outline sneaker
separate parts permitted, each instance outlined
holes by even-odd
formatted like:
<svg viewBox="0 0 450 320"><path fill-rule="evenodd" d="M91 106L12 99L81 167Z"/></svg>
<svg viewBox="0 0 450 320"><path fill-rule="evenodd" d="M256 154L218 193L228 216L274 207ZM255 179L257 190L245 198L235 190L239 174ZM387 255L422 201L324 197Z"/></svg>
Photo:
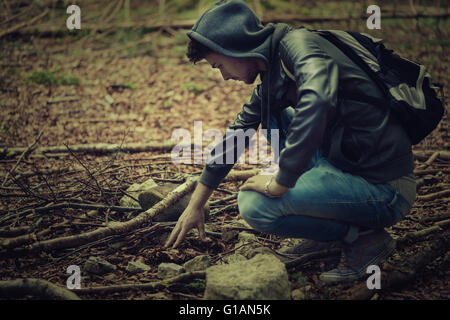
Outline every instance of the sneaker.
<svg viewBox="0 0 450 320"><path fill-rule="evenodd" d="M287 256L291 257L295 257L307 254L314 252L317 252L326 250L330 250L330 255L340 253L335 250L331 250L339 248L339 242L333 241L335 242L320 242L306 239L297 245L290 247L284 247L278 250L277 253Z"/></svg>
<svg viewBox="0 0 450 320"><path fill-rule="evenodd" d="M356 241L349 245L347 244L342 244L341 260L337 268L331 270L320 275L320 280L327 282L333 282L352 281L357 280L367 275L367 267L371 265L379 265L381 261L390 255L395 250L396 241L384 230L382 231L370 231L366 233L362 233Z"/></svg>

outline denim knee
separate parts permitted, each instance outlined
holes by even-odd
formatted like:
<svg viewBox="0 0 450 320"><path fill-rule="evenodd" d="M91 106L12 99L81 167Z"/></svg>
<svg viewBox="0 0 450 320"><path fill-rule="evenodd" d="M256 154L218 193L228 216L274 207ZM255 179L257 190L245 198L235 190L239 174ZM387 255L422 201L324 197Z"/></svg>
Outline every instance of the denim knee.
<svg viewBox="0 0 450 320"><path fill-rule="evenodd" d="M271 200L258 192L250 190L245 191L240 191L238 194L238 199L237 199L240 215L250 226L256 230L261 231L267 231L271 229L271 225L276 219L271 217L264 211L266 201Z"/></svg>

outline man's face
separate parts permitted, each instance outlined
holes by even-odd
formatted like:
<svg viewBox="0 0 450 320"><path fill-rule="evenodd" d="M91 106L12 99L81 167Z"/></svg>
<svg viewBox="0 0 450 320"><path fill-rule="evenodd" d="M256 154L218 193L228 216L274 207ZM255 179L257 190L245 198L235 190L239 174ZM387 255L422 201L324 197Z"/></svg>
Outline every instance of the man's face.
<svg viewBox="0 0 450 320"><path fill-rule="evenodd" d="M247 84L253 84L256 78L259 73L258 65L256 59L242 58L232 58L213 52L211 52L204 57L210 64L214 68L218 68L221 72L223 79L227 80L231 79L245 82Z"/></svg>

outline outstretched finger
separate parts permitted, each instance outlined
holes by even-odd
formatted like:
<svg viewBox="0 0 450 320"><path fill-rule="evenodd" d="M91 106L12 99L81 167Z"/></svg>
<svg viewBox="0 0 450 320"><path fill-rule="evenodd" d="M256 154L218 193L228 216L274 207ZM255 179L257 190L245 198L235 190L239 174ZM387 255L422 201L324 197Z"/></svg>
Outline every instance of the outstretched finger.
<svg viewBox="0 0 450 320"><path fill-rule="evenodd" d="M177 248L179 244L183 241L188 230L185 228L183 228L178 234L177 240L175 242L172 248Z"/></svg>
<svg viewBox="0 0 450 320"><path fill-rule="evenodd" d="M199 232L200 238L203 242L204 241L206 240L206 236L204 223L199 223L197 228Z"/></svg>
<svg viewBox="0 0 450 320"><path fill-rule="evenodd" d="M178 223L172 231L167 241L166 242L164 247L167 248L174 242L178 235L180 230Z"/></svg>

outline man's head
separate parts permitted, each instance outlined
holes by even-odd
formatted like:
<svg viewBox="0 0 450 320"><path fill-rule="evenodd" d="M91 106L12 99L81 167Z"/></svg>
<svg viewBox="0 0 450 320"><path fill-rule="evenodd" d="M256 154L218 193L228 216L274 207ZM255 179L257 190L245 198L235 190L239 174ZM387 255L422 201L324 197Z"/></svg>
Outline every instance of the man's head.
<svg viewBox="0 0 450 320"><path fill-rule="evenodd" d="M231 79L245 82L247 84L252 84L256 79L259 72L266 70L266 65L262 59L254 58L235 58L229 57L211 50L197 41L192 39L190 40L188 48L187 56L191 62L195 63L204 59L210 64L212 68L218 68L221 72L223 79L227 80Z"/></svg>
<svg viewBox="0 0 450 320"><path fill-rule="evenodd" d="M191 40L188 47L188 58L194 63L203 59L207 60L212 66L220 69L224 80L231 79L240 80L250 84L254 82L259 72L264 71L268 68L271 53L270 49L271 37L275 28L274 24L263 25L253 11L241 0L220 0L203 13L194 26L187 34Z"/></svg>

